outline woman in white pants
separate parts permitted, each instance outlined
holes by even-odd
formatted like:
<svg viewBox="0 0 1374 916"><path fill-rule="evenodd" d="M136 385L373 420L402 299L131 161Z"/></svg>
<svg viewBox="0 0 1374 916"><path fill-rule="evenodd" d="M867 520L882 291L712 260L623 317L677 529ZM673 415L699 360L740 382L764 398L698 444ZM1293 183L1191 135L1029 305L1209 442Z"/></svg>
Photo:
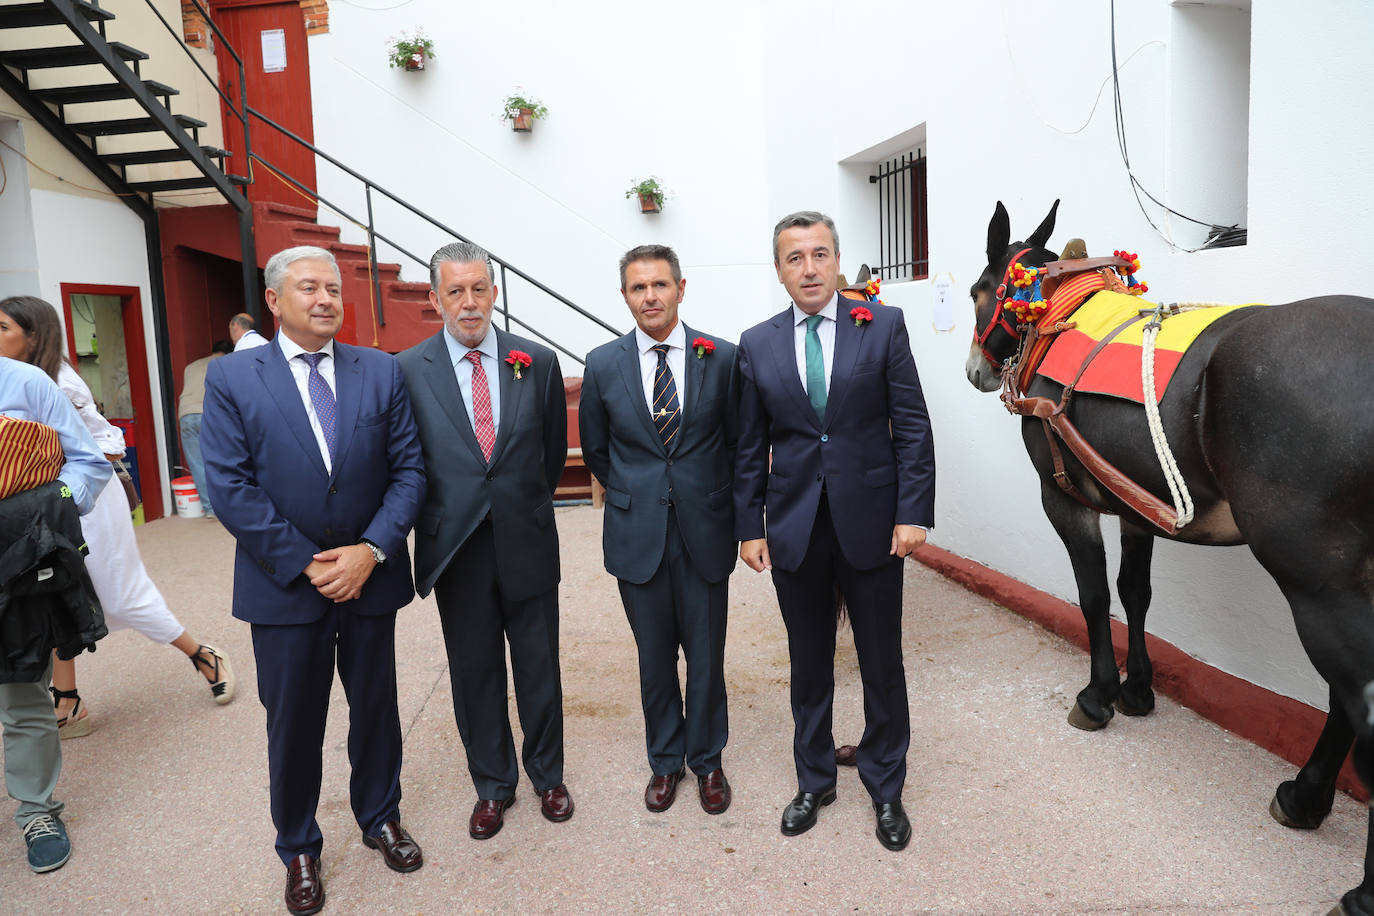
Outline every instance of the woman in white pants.
<svg viewBox="0 0 1374 916"><path fill-rule="evenodd" d="M207 680L216 703L227 704L233 697L235 680L226 655L211 646L202 644L184 630L147 574L139 555L126 492L118 477L112 477L100 492L90 513L80 520L89 551L85 564L102 606L109 631L134 628L153 641L174 646L189 657L196 671ZM71 401L99 445L111 460L122 458L125 452L123 433L98 413L90 389L63 355L62 329L53 305L35 297L11 297L0 301L0 355L34 364L49 374ZM75 661L54 658L52 691L62 739L89 735L93 722L76 689Z"/></svg>

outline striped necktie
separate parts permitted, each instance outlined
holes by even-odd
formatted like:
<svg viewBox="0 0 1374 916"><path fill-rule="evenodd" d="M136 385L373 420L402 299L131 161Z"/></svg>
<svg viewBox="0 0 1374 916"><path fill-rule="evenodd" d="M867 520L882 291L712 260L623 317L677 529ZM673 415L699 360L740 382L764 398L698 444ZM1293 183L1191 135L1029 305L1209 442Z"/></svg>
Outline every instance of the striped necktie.
<svg viewBox="0 0 1374 916"><path fill-rule="evenodd" d="M654 380L652 417L666 451L670 450L681 423L680 403L674 378L667 362L668 344L659 344L651 348L657 353L658 363Z"/></svg>
<svg viewBox="0 0 1374 916"><path fill-rule="evenodd" d="M471 388L474 432L485 459L489 462L493 452L496 435L489 383L482 364L480 351L472 350L465 355L472 365Z"/></svg>

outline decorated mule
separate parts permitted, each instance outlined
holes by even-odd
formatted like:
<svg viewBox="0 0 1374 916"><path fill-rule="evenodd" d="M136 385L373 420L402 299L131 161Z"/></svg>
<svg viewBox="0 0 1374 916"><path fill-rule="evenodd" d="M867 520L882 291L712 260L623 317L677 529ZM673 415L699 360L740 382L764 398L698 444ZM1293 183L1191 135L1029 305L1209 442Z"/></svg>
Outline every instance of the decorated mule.
<svg viewBox="0 0 1374 916"><path fill-rule="evenodd" d="M1041 479L1042 508L1069 552L1090 642L1090 681L1078 695L1068 721L1081 729L1101 728L1118 710L1127 715L1147 715L1155 706L1143 627L1151 595L1150 562L1154 537L1201 545L1247 545L1289 601L1299 637L1313 665L1329 686L1330 714L1312 755L1295 778L1280 785L1269 811L1286 827L1317 828L1331 809L1338 771L1353 742L1356 769L1367 788L1374 774L1369 703L1374 673L1374 300L1348 296L1324 296L1273 306L1156 305L1142 299L1135 255L1125 251L1093 260L1076 239L1060 258L1045 247L1053 229L1059 201L1025 242L1011 242L1008 213L999 201L988 228L986 268L971 290L977 317L965 374L980 391L996 391L1021 422L1024 445ZM1109 585L1100 522L1103 513L1120 517L1121 562L1117 583L1128 626L1126 678L1120 679L1111 642ZM1374 916L1374 828L1372 823L1363 881L1331 913Z"/></svg>

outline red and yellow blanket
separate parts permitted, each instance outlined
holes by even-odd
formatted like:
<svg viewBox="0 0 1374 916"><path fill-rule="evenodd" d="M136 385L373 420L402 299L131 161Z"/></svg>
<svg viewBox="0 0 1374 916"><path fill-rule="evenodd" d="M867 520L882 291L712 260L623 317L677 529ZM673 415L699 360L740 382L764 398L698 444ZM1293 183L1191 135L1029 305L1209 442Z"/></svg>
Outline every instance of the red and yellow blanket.
<svg viewBox="0 0 1374 916"><path fill-rule="evenodd" d="M1072 383L1084 360L1101 339L1142 309L1153 309L1156 304L1128 295L1104 290L1093 295L1067 319L1076 326L1057 334L1037 372L1065 386ZM1144 330L1149 320L1148 314L1118 334L1095 357L1075 387L1078 391L1108 395L1143 403L1141 369ZM1227 305L1184 312L1165 318L1155 343L1155 399L1162 399L1174 372L1188 347L1211 323L1237 309L1253 307L1249 305Z"/></svg>

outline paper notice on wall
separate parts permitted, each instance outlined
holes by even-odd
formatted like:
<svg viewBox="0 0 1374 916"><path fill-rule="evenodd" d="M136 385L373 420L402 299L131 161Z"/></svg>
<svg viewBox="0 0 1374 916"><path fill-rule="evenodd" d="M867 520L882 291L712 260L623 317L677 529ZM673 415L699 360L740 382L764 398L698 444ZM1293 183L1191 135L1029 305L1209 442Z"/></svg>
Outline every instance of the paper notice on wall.
<svg viewBox="0 0 1374 916"><path fill-rule="evenodd" d="M952 274L945 273L936 276L932 281L933 307L933 322L936 332L947 332L953 330L955 324L954 317L953 287L954 283Z"/></svg>
<svg viewBox="0 0 1374 916"><path fill-rule="evenodd" d="M263 72L271 73L284 71L287 67L285 33L282 29L261 31L261 45L263 65Z"/></svg>

